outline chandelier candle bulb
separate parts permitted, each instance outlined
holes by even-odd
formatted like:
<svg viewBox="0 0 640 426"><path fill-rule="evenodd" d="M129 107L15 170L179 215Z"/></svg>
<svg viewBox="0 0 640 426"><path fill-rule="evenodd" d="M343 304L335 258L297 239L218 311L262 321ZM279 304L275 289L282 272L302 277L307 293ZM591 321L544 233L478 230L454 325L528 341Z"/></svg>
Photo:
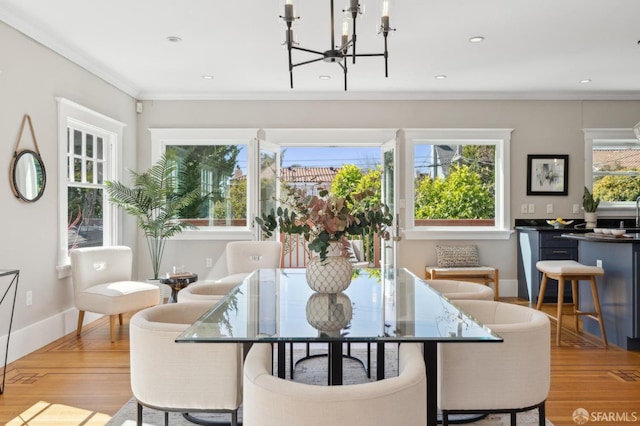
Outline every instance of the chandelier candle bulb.
<svg viewBox="0 0 640 426"><path fill-rule="evenodd" d="M348 35L349 26L347 21L343 22L342 44L342 48L345 49L347 48L349 33Z"/></svg>
<svg viewBox="0 0 640 426"><path fill-rule="evenodd" d="M389 7L388 0L384 0L382 4L381 23L380 33L388 33L390 29L389 16Z"/></svg>
<svg viewBox="0 0 640 426"><path fill-rule="evenodd" d="M293 5L292 0L286 0L286 2L284 7L285 13L284 19L289 22L293 19Z"/></svg>

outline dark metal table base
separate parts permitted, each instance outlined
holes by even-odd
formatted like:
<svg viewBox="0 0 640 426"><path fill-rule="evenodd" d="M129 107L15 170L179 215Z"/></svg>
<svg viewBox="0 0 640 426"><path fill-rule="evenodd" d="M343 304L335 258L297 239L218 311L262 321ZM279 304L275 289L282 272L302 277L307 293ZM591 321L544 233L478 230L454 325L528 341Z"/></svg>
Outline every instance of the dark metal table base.
<svg viewBox="0 0 640 426"><path fill-rule="evenodd" d="M293 358L293 343L290 344L290 376L293 381L295 369L299 363L311 359L322 357L329 357L329 353L310 354L310 343L306 343L306 355L294 361ZM367 379L371 377L371 344L367 342L367 358L366 362L355 356L351 355L351 345L347 343L347 353L342 355L343 359L349 359L360 363L367 375Z"/></svg>

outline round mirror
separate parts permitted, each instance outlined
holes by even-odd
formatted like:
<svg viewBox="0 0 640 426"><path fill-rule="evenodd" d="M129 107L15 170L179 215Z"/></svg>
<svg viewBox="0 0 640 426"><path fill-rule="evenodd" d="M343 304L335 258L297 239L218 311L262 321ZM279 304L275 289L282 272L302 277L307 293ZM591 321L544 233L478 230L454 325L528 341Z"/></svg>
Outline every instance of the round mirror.
<svg viewBox="0 0 640 426"><path fill-rule="evenodd" d="M30 150L22 150L14 157L11 164L11 186L15 196L27 202L33 202L38 200L43 194L46 182L46 176L44 164L39 154Z"/></svg>

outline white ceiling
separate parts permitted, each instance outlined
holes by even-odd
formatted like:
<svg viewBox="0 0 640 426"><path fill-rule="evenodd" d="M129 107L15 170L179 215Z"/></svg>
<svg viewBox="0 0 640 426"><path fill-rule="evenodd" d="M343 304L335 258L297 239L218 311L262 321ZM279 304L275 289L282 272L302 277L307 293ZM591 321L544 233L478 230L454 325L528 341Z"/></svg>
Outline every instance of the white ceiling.
<svg viewBox="0 0 640 426"><path fill-rule="evenodd" d="M294 69L294 90L289 88L287 52L283 45L285 28L278 16L283 13L283 0L0 0L0 19L139 99L500 99L511 98L544 99L640 99L640 49L639 0L390 0L390 25L398 30L389 36L389 78L385 78L382 58L360 58L355 65L349 64L349 91L344 93L341 67L321 61ZM330 49L330 0L296 0L301 19L294 24L300 47L323 51ZM358 21L358 53L381 53L384 39L376 35L379 0L361 0L366 12ZM294 51L294 63L315 57ZM483 43L469 43L472 36L485 36ZM183 42L169 43L168 36L179 36ZM346 0L335 0L338 12ZM331 75L331 80L320 80L319 75ZM448 76L443 81L433 78L441 74ZM588 84L580 84L583 79L593 80ZM204 81L202 75L215 77Z"/></svg>

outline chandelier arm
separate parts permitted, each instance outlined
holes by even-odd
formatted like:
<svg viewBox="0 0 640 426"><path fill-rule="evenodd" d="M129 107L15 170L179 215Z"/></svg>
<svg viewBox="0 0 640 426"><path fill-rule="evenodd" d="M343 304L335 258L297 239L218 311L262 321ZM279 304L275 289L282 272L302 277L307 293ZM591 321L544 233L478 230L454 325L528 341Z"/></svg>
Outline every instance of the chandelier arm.
<svg viewBox="0 0 640 426"><path fill-rule="evenodd" d="M388 58L387 37L387 33L385 33L384 36L384 52L385 72L385 78L388 78Z"/></svg>
<svg viewBox="0 0 640 426"><path fill-rule="evenodd" d="M332 49L335 47L335 37L334 16L334 0L330 0L330 17L331 15L330 22L331 27L330 30L331 37L331 41L330 45Z"/></svg>
<svg viewBox="0 0 640 426"><path fill-rule="evenodd" d="M290 78L290 88L293 89L293 70L292 55L292 51L291 46L289 46L288 51L289 70Z"/></svg>
<svg viewBox="0 0 640 426"><path fill-rule="evenodd" d="M347 91L347 61L344 61L344 63L338 62L335 63L340 66L343 70L344 76L344 90Z"/></svg>
<svg viewBox="0 0 640 426"><path fill-rule="evenodd" d="M341 46L337 47L336 51L337 50L339 50L343 51L345 57L350 56L352 56L346 53L346 50L348 50L348 48L353 46L353 40L349 40L347 43Z"/></svg>
<svg viewBox="0 0 640 426"><path fill-rule="evenodd" d="M322 60L325 58L321 57L323 58L319 58L302 62L301 63L293 64L292 67L295 67L308 64L311 63L317 62Z"/></svg>
<svg viewBox="0 0 640 426"><path fill-rule="evenodd" d="M317 54L323 56L324 54L324 52L322 52L305 48L297 46L292 46L291 49Z"/></svg>
<svg viewBox="0 0 640 426"><path fill-rule="evenodd" d="M358 56L356 53L356 37L357 39L356 30L356 18L357 14L354 14L353 21L352 42L352 63L355 64L356 62L356 57Z"/></svg>
<svg viewBox="0 0 640 426"><path fill-rule="evenodd" d="M360 53L355 56L362 57L383 57L387 55L384 53ZM353 56L351 55L346 55L349 56Z"/></svg>

